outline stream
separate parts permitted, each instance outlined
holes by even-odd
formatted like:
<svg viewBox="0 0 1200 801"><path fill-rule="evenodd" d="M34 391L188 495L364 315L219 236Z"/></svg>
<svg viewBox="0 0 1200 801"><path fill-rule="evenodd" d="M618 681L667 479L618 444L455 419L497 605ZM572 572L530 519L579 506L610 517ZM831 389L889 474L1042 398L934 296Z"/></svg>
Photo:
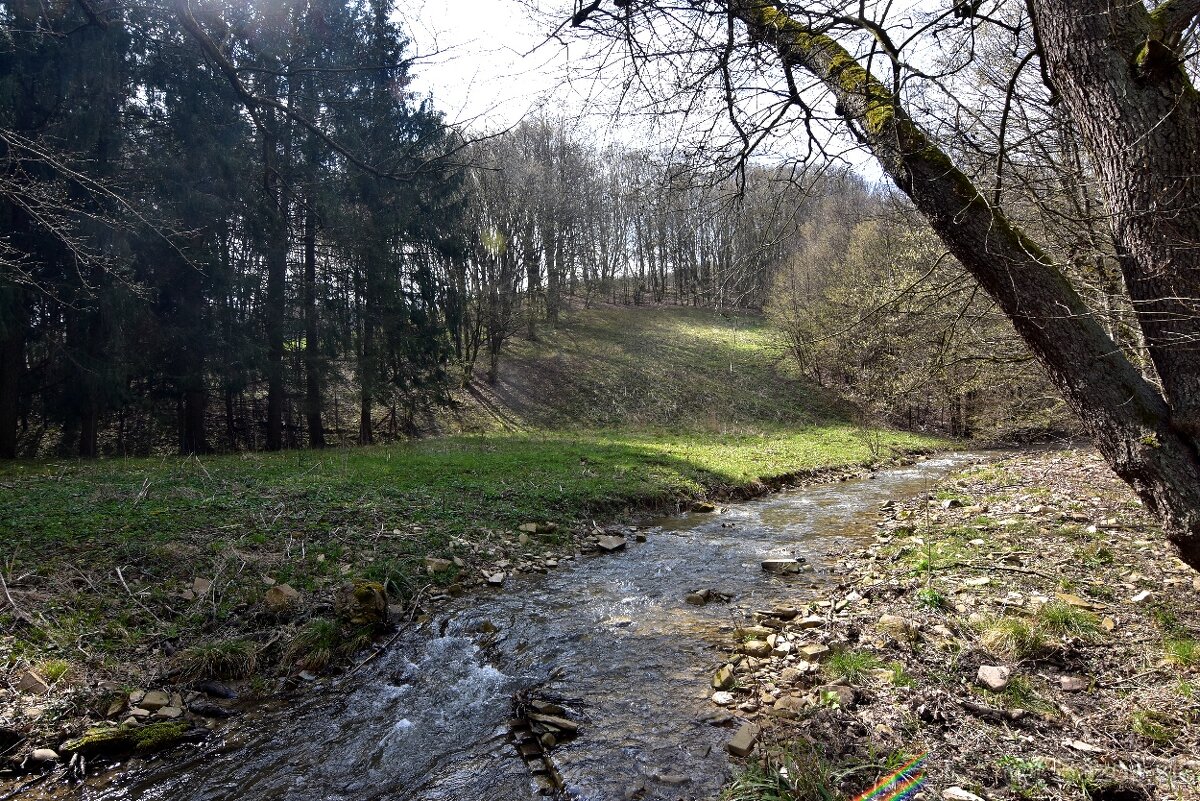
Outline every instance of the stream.
<svg viewBox="0 0 1200 801"><path fill-rule="evenodd" d="M875 509L885 500L923 493L937 479L979 457L955 453L851 481L789 490L732 506L720 514L691 514L652 522L646 543L630 542L623 553L566 560L551 574L515 577L503 588L452 601L426 626L410 628L387 651L356 674L337 680L299 700L261 708L239 719L203 746L91 781L67 796L91 799L169 799L173 801L410 799L414 801L519 801L540 797L532 776L508 737L513 694L531 688L560 699L580 726L578 738L551 751L570 798L590 801L712 799L732 770L724 748L733 731L699 719L711 709L709 679L718 659L713 636L745 621L751 611L785 602L799 605L819 596L828 581L821 565L835 547L872 536ZM775 578L760 570L761 559L774 556L805 557L816 569L794 578ZM683 596L706 587L736 596L731 604L687 605Z"/></svg>

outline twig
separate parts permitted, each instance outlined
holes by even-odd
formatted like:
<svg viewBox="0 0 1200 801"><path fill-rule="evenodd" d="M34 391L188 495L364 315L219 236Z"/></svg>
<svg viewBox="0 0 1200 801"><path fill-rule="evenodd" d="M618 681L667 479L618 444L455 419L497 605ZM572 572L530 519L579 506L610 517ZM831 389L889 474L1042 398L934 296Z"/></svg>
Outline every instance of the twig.
<svg viewBox="0 0 1200 801"><path fill-rule="evenodd" d="M116 572L129 597L140 607L147 612L161 625L165 624L152 610L138 599L132 592L129 586L124 579L121 568L117 566Z"/></svg>
<svg viewBox="0 0 1200 801"><path fill-rule="evenodd" d="M12 607L19 618L23 617L25 615L17 605L11 595L4 577L4 573L0 569L0 585L8 602Z"/></svg>

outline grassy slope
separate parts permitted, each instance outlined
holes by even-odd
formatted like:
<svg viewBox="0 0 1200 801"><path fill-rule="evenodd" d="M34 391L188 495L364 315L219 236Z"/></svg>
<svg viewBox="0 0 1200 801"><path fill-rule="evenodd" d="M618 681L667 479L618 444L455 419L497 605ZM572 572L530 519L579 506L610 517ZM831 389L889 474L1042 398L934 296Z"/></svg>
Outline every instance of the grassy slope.
<svg viewBox="0 0 1200 801"><path fill-rule="evenodd" d="M727 315L697 308L621 308L575 309L555 331L540 330L537 343L520 336L509 344L497 384L466 397L460 424L468 429L669 428L679 430L721 432L793 429L817 422L843 419L849 410L836 399L801 378L770 327L760 317Z"/></svg>
<svg viewBox="0 0 1200 801"><path fill-rule="evenodd" d="M57 658L71 662L76 680L103 675L134 679L145 669L168 669L179 660L165 659L164 639L179 645L242 637L286 643L291 634L257 616L268 579L291 584L302 592L302 618L323 612L337 587L354 576L386 581L393 596L409 597L427 585L477 584L484 569L540 566L539 560L574 545L564 534L520 545L513 528L522 521L551 520L563 525L724 491L803 470L860 463L872 457L871 444L910 450L934 444L918 437L889 433L870 441L851 426L831 419L832 404L777 369L778 354L767 349L767 334L760 326L686 311L664 315L621 311L580 313L577 323L537 346L523 343L490 404L510 393L501 416L527 429L535 425L561 429L462 435L402 445L337 451L100 461L54 461L0 464L0 566L26 622L18 623L10 608L0 609L0 662L12 671ZM430 578L423 569L425 555L458 556L463 564ZM213 591L197 600L178 596L197 577L214 580ZM466 410L480 427L495 427L496 417L480 407ZM258 663L275 664L285 655L278 645ZM587 409L566 432L571 408Z"/></svg>

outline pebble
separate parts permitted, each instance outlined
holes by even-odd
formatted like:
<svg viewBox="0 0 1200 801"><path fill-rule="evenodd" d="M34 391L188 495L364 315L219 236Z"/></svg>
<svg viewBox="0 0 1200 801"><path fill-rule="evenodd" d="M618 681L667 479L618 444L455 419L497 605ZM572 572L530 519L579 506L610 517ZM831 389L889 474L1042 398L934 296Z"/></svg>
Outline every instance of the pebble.
<svg viewBox="0 0 1200 801"><path fill-rule="evenodd" d="M155 690L145 693L143 697L138 703L139 707L150 712L154 712L162 708L170 705L171 700L169 695L162 691Z"/></svg>
<svg viewBox="0 0 1200 801"><path fill-rule="evenodd" d="M1089 685L1089 681L1085 678L1073 676L1061 676L1060 681L1061 689L1065 692L1078 692L1086 690Z"/></svg>
<svg viewBox="0 0 1200 801"><path fill-rule="evenodd" d="M1004 666L982 665L978 668L977 679L978 683L993 691L998 692L1003 690L1008 686L1011 675L1011 669Z"/></svg>
<svg viewBox="0 0 1200 801"><path fill-rule="evenodd" d="M49 682L34 670L27 670L21 675L16 685L16 689L20 692L24 692L39 695L47 694L50 690Z"/></svg>
<svg viewBox="0 0 1200 801"><path fill-rule="evenodd" d="M42 763L55 762L59 760L59 756L57 752L48 748L35 749L30 755L30 759L35 762Z"/></svg>
<svg viewBox="0 0 1200 801"><path fill-rule="evenodd" d="M945 801L986 801L983 798L960 787L954 786L945 789L942 793L942 799Z"/></svg>
<svg viewBox="0 0 1200 801"><path fill-rule="evenodd" d="M735 698L733 694L727 691L718 691L713 693L711 699L713 703L719 706L729 706L733 704L735 700Z"/></svg>

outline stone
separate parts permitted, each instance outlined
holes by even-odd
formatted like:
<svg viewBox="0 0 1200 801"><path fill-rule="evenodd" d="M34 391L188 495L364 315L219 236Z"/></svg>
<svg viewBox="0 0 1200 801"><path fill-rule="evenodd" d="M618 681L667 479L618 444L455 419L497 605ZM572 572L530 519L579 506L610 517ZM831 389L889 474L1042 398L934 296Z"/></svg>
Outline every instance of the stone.
<svg viewBox="0 0 1200 801"><path fill-rule="evenodd" d="M526 533L522 532L518 537L518 544L523 546L527 545L530 541L530 536Z"/></svg>
<svg viewBox="0 0 1200 801"><path fill-rule="evenodd" d="M751 640L742 644L739 649L741 653L756 657L762 658L770 655L772 648L766 641L760 640Z"/></svg>
<svg viewBox="0 0 1200 801"><path fill-rule="evenodd" d="M775 642L771 653L773 656L780 657L786 657L792 650L792 644L785 640Z"/></svg>
<svg viewBox="0 0 1200 801"><path fill-rule="evenodd" d="M152 713L150 710L140 707L135 707L129 710L129 717L136 720L143 720L151 717Z"/></svg>
<svg viewBox="0 0 1200 801"><path fill-rule="evenodd" d="M709 602L710 594L708 590L689 592L685 597L685 602L691 605L703 606Z"/></svg>
<svg viewBox="0 0 1200 801"><path fill-rule="evenodd" d="M487 584L494 586L499 586L503 585L506 579L506 574L503 572L497 572L487 576Z"/></svg>
<svg viewBox="0 0 1200 801"><path fill-rule="evenodd" d="M1060 679L1060 687L1065 692L1078 692L1086 690L1089 685L1089 681L1085 678L1073 676L1062 676Z"/></svg>
<svg viewBox="0 0 1200 801"><path fill-rule="evenodd" d="M995 692L999 692L1005 689L1009 684L1012 671L1007 666L981 665L977 673L977 683Z"/></svg>
<svg viewBox="0 0 1200 801"><path fill-rule="evenodd" d="M602 550L609 553L624 549L627 543L624 537L606 535L597 538L597 546Z"/></svg>
<svg viewBox="0 0 1200 801"><path fill-rule="evenodd" d="M943 801L985 801L985 799L958 786L954 786L944 789L941 795Z"/></svg>
<svg viewBox="0 0 1200 801"><path fill-rule="evenodd" d="M710 725L723 725L736 719L734 715L724 709L712 709L701 714L698 719L701 723L706 723Z"/></svg>
<svg viewBox="0 0 1200 801"><path fill-rule="evenodd" d="M1054 594L1058 600L1070 606L1083 609L1092 610L1097 606L1091 602L1076 595L1072 594L1058 592Z"/></svg>
<svg viewBox="0 0 1200 801"><path fill-rule="evenodd" d="M57 762L60 758L57 752L48 748L40 748L34 750L30 755L31 762L44 763Z"/></svg>
<svg viewBox="0 0 1200 801"><path fill-rule="evenodd" d="M719 690L729 690L734 686L735 680L732 665L725 664L714 675L711 683L714 689Z"/></svg>
<svg viewBox="0 0 1200 801"><path fill-rule="evenodd" d="M691 505L691 511L699 513L711 513L716 512L718 507L712 502L705 500L696 500Z"/></svg>
<svg viewBox="0 0 1200 801"><path fill-rule="evenodd" d="M1134 603L1141 603L1152 597L1152 592L1148 590L1143 590L1130 598L1130 601Z"/></svg>
<svg viewBox="0 0 1200 801"><path fill-rule="evenodd" d="M825 619L820 616L812 615L814 616L808 616L792 624L795 628L804 629L819 628L825 624Z"/></svg>
<svg viewBox="0 0 1200 801"><path fill-rule="evenodd" d="M900 636L911 637L915 635L917 631L916 625L911 621L902 617L890 614L884 614L879 619L878 624L880 628L894 636Z"/></svg>
<svg viewBox="0 0 1200 801"><path fill-rule="evenodd" d="M154 712L162 708L170 705L170 698L168 694L162 691L155 690L147 692L139 703L139 707L149 711Z"/></svg>
<svg viewBox="0 0 1200 801"><path fill-rule="evenodd" d="M339 619L353 626L367 626L379 628L387 624L389 617L389 607L387 594L383 585L378 582L362 580L339 588L334 597L334 610Z"/></svg>
<svg viewBox="0 0 1200 801"><path fill-rule="evenodd" d="M538 713L529 713L528 718L530 721L540 723L552 729L571 735L577 734L579 728L577 723L562 717L553 715Z"/></svg>
<svg viewBox="0 0 1200 801"><path fill-rule="evenodd" d="M787 606L778 606L771 609L770 615L785 621L791 621L799 615L799 610L793 607Z"/></svg>
<svg viewBox="0 0 1200 801"><path fill-rule="evenodd" d="M192 593L198 597L202 597L208 594L212 588L213 583L210 579L197 577L192 583L191 588Z"/></svg>
<svg viewBox="0 0 1200 801"><path fill-rule="evenodd" d="M177 706L167 706L160 709L153 714L155 718L171 720L180 718L183 714L183 710Z"/></svg>
<svg viewBox="0 0 1200 801"><path fill-rule="evenodd" d="M541 535L555 533L558 529L558 524L551 522L531 522L522 524L517 528L521 532L529 534L537 534Z"/></svg>
<svg viewBox="0 0 1200 801"><path fill-rule="evenodd" d="M264 603L271 612L278 615L293 611L299 605L299 592L288 584L284 583L273 586L268 590L264 597Z"/></svg>
<svg viewBox="0 0 1200 801"><path fill-rule="evenodd" d="M744 723L739 729L731 740L726 744L726 749L732 756L747 757L753 750L761 731L760 727L752 723Z"/></svg>
<svg viewBox="0 0 1200 801"><path fill-rule="evenodd" d="M34 670L27 670L20 677L17 682L16 687L17 691L38 695L46 695L50 690L50 685L47 680Z"/></svg>
<svg viewBox="0 0 1200 801"><path fill-rule="evenodd" d="M802 715L807 706L803 699L786 695L776 700L771 710L773 714L789 717Z"/></svg>
<svg viewBox="0 0 1200 801"><path fill-rule="evenodd" d="M818 688L819 697L823 700L836 700L838 706L848 709L852 707L857 699L857 693L855 689L847 685L841 684L828 684Z"/></svg>
<svg viewBox="0 0 1200 801"><path fill-rule="evenodd" d="M780 681L789 684L794 683L802 677L803 671L795 667L786 667L781 672L779 676Z"/></svg>
<svg viewBox="0 0 1200 801"><path fill-rule="evenodd" d="M129 697L128 698L130 706L137 706L145 696L146 692L143 690L136 690L129 693Z"/></svg>
<svg viewBox="0 0 1200 801"><path fill-rule="evenodd" d="M733 705L735 698L733 694L727 691L720 690L713 693L711 697L712 702L721 707Z"/></svg>
<svg viewBox="0 0 1200 801"><path fill-rule="evenodd" d="M812 643L803 646L799 649L806 661L818 661L829 654L830 648L824 644Z"/></svg>
<svg viewBox="0 0 1200 801"><path fill-rule="evenodd" d="M778 575L799 573L804 568L798 560L789 558L774 558L761 561L761 569L769 573Z"/></svg>
<svg viewBox="0 0 1200 801"><path fill-rule="evenodd" d="M428 556L425 559L425 568L427 573L434 574L448 570L454 565L450 559Z"/></svg>

